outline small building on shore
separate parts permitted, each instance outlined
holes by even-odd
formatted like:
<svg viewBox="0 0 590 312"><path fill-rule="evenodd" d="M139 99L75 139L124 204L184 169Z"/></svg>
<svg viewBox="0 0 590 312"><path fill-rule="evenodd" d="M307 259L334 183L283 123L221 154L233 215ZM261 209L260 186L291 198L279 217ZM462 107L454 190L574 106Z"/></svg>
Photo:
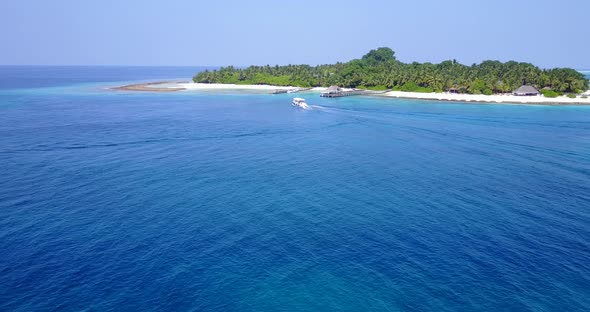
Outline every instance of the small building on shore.
<svg viewBox="0 0 590 312"><path fill-rule="evenodd" d="M336 94L341 92L342 91L340 87L335 85L333 85L329 87L325 92L329 94Z"/></svg>
<svg viewBox="0 0 590 312"><path fill-rule="evenodd" d="M535 87L528 85L524 85L513 91L513 95L518 96L537 96L541 93Z"/></svg>
<svg viewBox="0 0 590 312"><path fill-rule="evenodd" d="M337 97L341 95L342 94L342 90L339 86L333 85L328 88L325 91L321 92L320 96L325 97Z"/></svg>

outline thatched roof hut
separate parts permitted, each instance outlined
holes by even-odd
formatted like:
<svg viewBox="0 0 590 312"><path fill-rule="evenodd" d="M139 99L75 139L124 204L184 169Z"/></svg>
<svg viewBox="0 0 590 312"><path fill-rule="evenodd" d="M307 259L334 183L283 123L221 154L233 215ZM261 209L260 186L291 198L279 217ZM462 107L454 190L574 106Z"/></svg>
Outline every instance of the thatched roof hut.
<svg viewBox="0 0 590 312"><path fill-rule="evenodd" d="M520 96L536 96L540 94L538 90L534 87L529 85L524 85L520 87L517 90L513 91L513 95Z"/></svg>
<svg viewBox="0 0 590 312"><path fill-rule="evenodd" d="M327 92L332 93L336 93L341 92L341 88L339 86L334 85L330 86L327 90Z"/></svg>

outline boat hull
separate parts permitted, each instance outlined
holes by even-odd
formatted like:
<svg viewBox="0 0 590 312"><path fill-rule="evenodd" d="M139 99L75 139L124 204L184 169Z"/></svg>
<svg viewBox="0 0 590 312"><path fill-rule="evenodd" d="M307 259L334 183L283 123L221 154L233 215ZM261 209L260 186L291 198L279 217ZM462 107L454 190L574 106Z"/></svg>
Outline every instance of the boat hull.
<svg viewBox="0 0 590 312"><path fill-rule="evenodd" d="M304 99L298 98L294 98L292 102L292 105L299 108L307 110L311 109L311 107L306 103Z"/></svg>

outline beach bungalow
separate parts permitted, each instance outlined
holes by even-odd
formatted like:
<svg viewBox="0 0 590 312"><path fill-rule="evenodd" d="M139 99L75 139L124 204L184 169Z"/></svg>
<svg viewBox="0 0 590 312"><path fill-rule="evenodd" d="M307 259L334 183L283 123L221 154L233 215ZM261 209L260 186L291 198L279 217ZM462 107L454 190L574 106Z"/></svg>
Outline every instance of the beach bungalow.
<svg viewBox="0 0 590 312"><path fill-rule="evenodd" d="M537 96L541 93L534 87L529 85L524 85L513 91L513 95L518 96Z"/></svg>
<svg viewBox="0 0 590 312"><path fill-rule="evenodd" d="M320 96L325 97L335 97L339 96L342 92L342 90L339 86L333 85L332 85L323 92L321 92Z"/></svg>
<svg viewBox="0 0 590 312"><path fill-rule="evenodd" d="M341 88L339 86L333 85L329 87L326 91L328 93L332 94L339 93L341 92Z"/></svg>

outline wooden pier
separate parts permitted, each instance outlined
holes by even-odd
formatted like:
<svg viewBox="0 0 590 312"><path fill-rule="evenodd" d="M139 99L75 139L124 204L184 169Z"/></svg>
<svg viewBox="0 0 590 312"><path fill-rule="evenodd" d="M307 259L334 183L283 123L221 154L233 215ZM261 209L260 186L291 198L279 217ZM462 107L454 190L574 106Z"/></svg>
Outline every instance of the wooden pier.
<svg viewBox="0 0 590 312"><path fill-rule="evenodd" d="M277 89L271 92L271 94L277 94L294 93L308 91L312 89L313 88L293 88L291 89Z"/></svg>
<svg viewBox="0 0 590 312"><path fill-rule="evenodd" d="M327 97L331 98L338 97L342 97L358 95L366 94L366 91L364 90L352 90L348 91L342 91L335 93L321 93L320 96L323 97Z"/></svg>
<svg viewBox="0 0 590 312"><path fill-rule="evenodd" d="M336 97L343 97L364 94L368 91L364 90L356 89L348 90L344 90L337 86L330 86L326 91L321 93L320 96L323 97L333 98Z"/></svg>

